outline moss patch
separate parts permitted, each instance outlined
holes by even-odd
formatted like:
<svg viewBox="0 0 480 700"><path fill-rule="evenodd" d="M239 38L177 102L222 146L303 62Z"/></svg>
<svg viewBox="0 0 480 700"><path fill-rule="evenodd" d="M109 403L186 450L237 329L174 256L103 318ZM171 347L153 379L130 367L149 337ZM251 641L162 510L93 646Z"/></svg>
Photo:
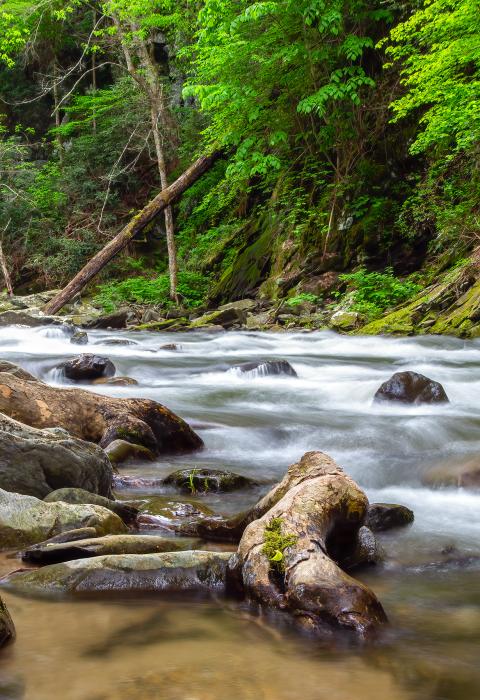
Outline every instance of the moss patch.
<svg viewBox="0 0 480 700"><path fill-rule="evenodd" d="M279 573L284 573L285 569L284 554L285 550L296 543L298 538L291 534L282 534L282 524L283 522L281 518L273 518L265 528L264 537L264 543L262 551L267 557L273 570Z"/></svg>

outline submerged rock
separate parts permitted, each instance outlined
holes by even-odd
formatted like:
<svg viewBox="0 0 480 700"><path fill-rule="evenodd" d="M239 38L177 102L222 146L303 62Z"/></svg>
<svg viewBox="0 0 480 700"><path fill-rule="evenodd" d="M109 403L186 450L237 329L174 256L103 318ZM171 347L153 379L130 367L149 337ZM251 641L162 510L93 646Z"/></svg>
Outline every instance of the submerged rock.
<svg viewBox="0 0 480 700"><path fill-rule="evenodd" d="M72 437L62 429L46 429L42 430L30 427L0 413L0 488L19 493L43 498L54 489L65 487L83 488L91 492L106 496L111 496L112 466L102 450L94 444Z"/></svg>
<svg viewBox="0 0 480 700"><path fill-rule="evenodd" d="M76 381L83 381L96 379L102 377L114 377L116 370L114 365L108 358L92 354L83 354L65 361L58 366L67 378Z"/></svg>
<svg viewBox="0 0 480 700"><path fill-rule="evenodd" d="M0 489L0 549L18 548L43 541L57 534L70 530L86 527L93 527L101 535L122 533L128 530L121 519L111 511L97 505L76 505L60 502L46 503L34 497L8 492Z"/></svg>
<svg viewBox="0 0 480 700"><path fill-rule="evenodd" d="M126 346L139 345L136 341L124 338L108 338L97 342L96 344L102 345L115 346Z"/></svg>
<svg viewBox="0 0 480 700"><path fill-rule="evenodd" d="M15 638L15 630L13 622L11 617L2 599L0 597L0 648Z"/></svg>
<svg viewBox="0 0 480 700"><path fill-rule="evenodd" d="M429 404L448 403L449 400L443 387L441 384L425 376L415 372L409 371L405 371L396 373L388 380L381 385L374 397L374 402L393 402L418 405L421 404Z"/></svg>
<svg viewBox="0 0 480 700"><path fill-rule="evenodd" d="M113 465L125 462L131 459L140 460L153 460L155 457L154 453L149 449L143 446L132 443L125 440L117 439L107 445L104 450Z"/></svg>
<svg viewBox="0 0 480 700"><path fill-rule="evenodd" d="M88 492L79 488L64 488L51 492L43 501L50 503L59 501L72 504L89 504L101 506L117 514L125 523L130 524L135 522L139 511L133 506L94 494Z"/></svg>
<svg viewBox="0 0 480 700"><path fill-rule="evenodd" d="M103 592L108 597L114 592L141 592L190 593L207 595L225 592L226 568L230 553L222 553L198 550L188 551L168 553L110 555L75 560L51 565L35 570L11 574L5 581L4 585L13 590L28 594L55 594L62 593L75 594Z"/></svg>
<svg viewBox="0 0 480 700"><path fill-rule="evenodd" d="M147 477L141 477L126 475L114 474L113 481L113 485L114 489L131 489L148 490L162 486L164 482L163 478Z"/></svg>
<svg viewBox="0 0 480 700"><path fill-rule="evenodd" d="M96 379L92 381L92 384L97 385L101 385L126 386L131 386L138 385L138 381L130 377L122 376L116 377L101 377Z"/></svg>
<svg viewBox="0 0 480 700"><path fill-rule="evenodd" d="M22 552L22 560L43 565L97 556L125 554L143 554L191 550L195 544L194 540L187 538L170 538L154 535L109 535L101 537L81 539L62 543L49 541L34 545Z"/></svg>
<svg viewBox="0 0 480 700"><path fill-rule="evenodd" d="M81 345L88 344L89 341L87 333L83 331L79 330L78 330L71 336L70 341L70 343L75 344Z"/></svg>
<svg viewBox="0 0 480 700"><path fill-rule="evenodd" d="M377 503L369 504L365 525L374 532L387 530L408 525L414 521L414 512L405 506L396 504Z"/></svg>
<svg viewBox="0 0 480 700"><path fill-rule="evenodd" d="M167 476L164 482L167 485L174 486L185 493L206 493L210 491L221 492L227 492L239 489L253 487L258 483L247 477L226 471L203 468L194 468L192 469L184 469L178 470Z"/></svg>
<svg viewBox="0 0 480 700"><path fill-rule="evenodd" d="M233 369L237 370L243 373L254 373L260 376L269 376L284 375L296 377L297 373L290 364L290 363L284 360L269 360L267 361L249 362L234 366Z"/></svg>
<svg viewBox="0 0 480 700"><path fill-rule="evenodd" d="M429 469L423 476L422 481L425 485L433 487L451 486L467 488L480 488L480 458L476 457L462 459L452 459L441 463Z"/></svg>

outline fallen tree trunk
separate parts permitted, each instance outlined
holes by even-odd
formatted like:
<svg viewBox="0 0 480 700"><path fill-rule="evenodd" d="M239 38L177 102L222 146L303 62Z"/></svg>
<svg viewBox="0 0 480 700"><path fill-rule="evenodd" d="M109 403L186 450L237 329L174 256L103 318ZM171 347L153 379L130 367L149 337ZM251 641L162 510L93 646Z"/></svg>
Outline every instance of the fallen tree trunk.
<svg viewBox="0 0 480 700"><path fill-rule="evenodd" d="M78 293L82 290L85 286L108 262L131 242L134 237L156 216L167 207L173 203L208 170L219 156L219 151L210 155L201 157L174 182L168 187L157 194L117 235L83 267L61 292L52 299L44 308L44 312L48 314L55 314Z"/></svg>
<svg viewBox="0 0 480 700"><path fill-rule="evenodd" d="M268 607L284 609L294 614L296 621L309 631L323 634L336 627L350 629L363 638L369 638L380 625L386 622L386 616L379 601L370 589L344 572L337 563L356 547L358 533L367 512L368 501L366 496L352 479L328 456L320 452L308 452L298 463L291 466L283 480L266 495L249 513L248 519L254 518L245 529L237 551L230 564L233 585L248 598Z"/></svg>
<svg viewBox="0 0 480 700"><path fill-rule="evenodd" d="M3 245L0 240L0 264L2 271L7 291L9 296L13 296L13 289L11 279L6 260L3 250Z"/></svg>
<svg viewBox="0 0 480 700"><path fill-rule="evenodd" d="M115 440L120 438L136 444L144 445L157 454L164 453L185 452L200 448L204 443L186 422L162 405L152 400L113 398L78 389L68 389L54 388L42 382L23 370L15 371L9 363L0 363L0 411L24 424L37 428L61 427L72 435L105 447Z"/></svg>

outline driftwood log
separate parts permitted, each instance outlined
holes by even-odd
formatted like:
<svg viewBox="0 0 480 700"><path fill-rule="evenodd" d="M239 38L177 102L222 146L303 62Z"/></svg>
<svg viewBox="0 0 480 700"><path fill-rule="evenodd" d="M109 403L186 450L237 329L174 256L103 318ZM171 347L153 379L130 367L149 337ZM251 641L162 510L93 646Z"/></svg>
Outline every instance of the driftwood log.
<svg viewBox="0 0 480 700"><path fill-rule="evenodd" d="M157 194L117 235L84 266L62 291L53 298L44 308L46 314L55 314L77 294L81 291L90 280L116 255L122 250L162 211L172 204L209 169L219 156L220 152L214 152L213 154L202 156L173 183L168 187Z"/></svg>
<svg viewBox="0 0 480 700"><path fill-rule="evenodd" d="M187 423L164 406L152 400L112 398L76 388L72 389L53 388L27 372L3 361L0 365L0 411L14 419L36 428L61 427L72 435L105 447L118 438L145 446L157 454L164 453L186 452L202 447L203 442Z"/></svg>
<svg viewBox="0 0 480 700"><path fill-rule="evenodd" d="M366 496L352 479L328 456L320 452L309 452L297 463L291 466L283 480L268 493L248 514L249 523L244 530L237 552L232 558L230 568L232 584L250 599L268 607L287 610L294 614L296 621L309 631L322 634L333 627L353 630L360 638L369 638L386 620L386 615L379 601L370 589L344 572L337 562L349 556L356 546L358 533L367 512L368 501ZM268 557L268 546L273 523L288 546L274 557Z"/></svg>

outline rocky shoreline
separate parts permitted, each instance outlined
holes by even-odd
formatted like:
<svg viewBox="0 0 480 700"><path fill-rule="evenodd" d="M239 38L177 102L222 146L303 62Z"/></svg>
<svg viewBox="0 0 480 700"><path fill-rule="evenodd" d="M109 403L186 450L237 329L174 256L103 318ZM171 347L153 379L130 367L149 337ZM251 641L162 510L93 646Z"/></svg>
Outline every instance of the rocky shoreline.
<svg viewBox="0 0 480 700"><path fill-rule="evenodd" d="M319 301L314 303L309 300L284 298L278 301L254 298L239 299L219 306L187 309L181 307L167 308L161 305L126 304L111 313L106 313L88 297L76 299L64 308L58 316L46 316L42 310L46 304L60 290L53 290L25 296L0 296L0 326L15 324L31 326L42 325L62 325L69 330L72 343L81 344L88 343L88 329L127 329L137 331L185 332L199 330L214 332L226 330L268 331L273 332L296 331L334 330L341 333L409 335L438 334L467 338L480 337L480 285L476 273L461 268L452 270L417 294L414 298L394 309L388 310L379 318L372 321L354 309L348 296L338 302L330 295L335 281L330 273L324 273L316 281L310 280L308 290L320 290ZM322 294L327 294L325 301L320 301Z"/></svg>

